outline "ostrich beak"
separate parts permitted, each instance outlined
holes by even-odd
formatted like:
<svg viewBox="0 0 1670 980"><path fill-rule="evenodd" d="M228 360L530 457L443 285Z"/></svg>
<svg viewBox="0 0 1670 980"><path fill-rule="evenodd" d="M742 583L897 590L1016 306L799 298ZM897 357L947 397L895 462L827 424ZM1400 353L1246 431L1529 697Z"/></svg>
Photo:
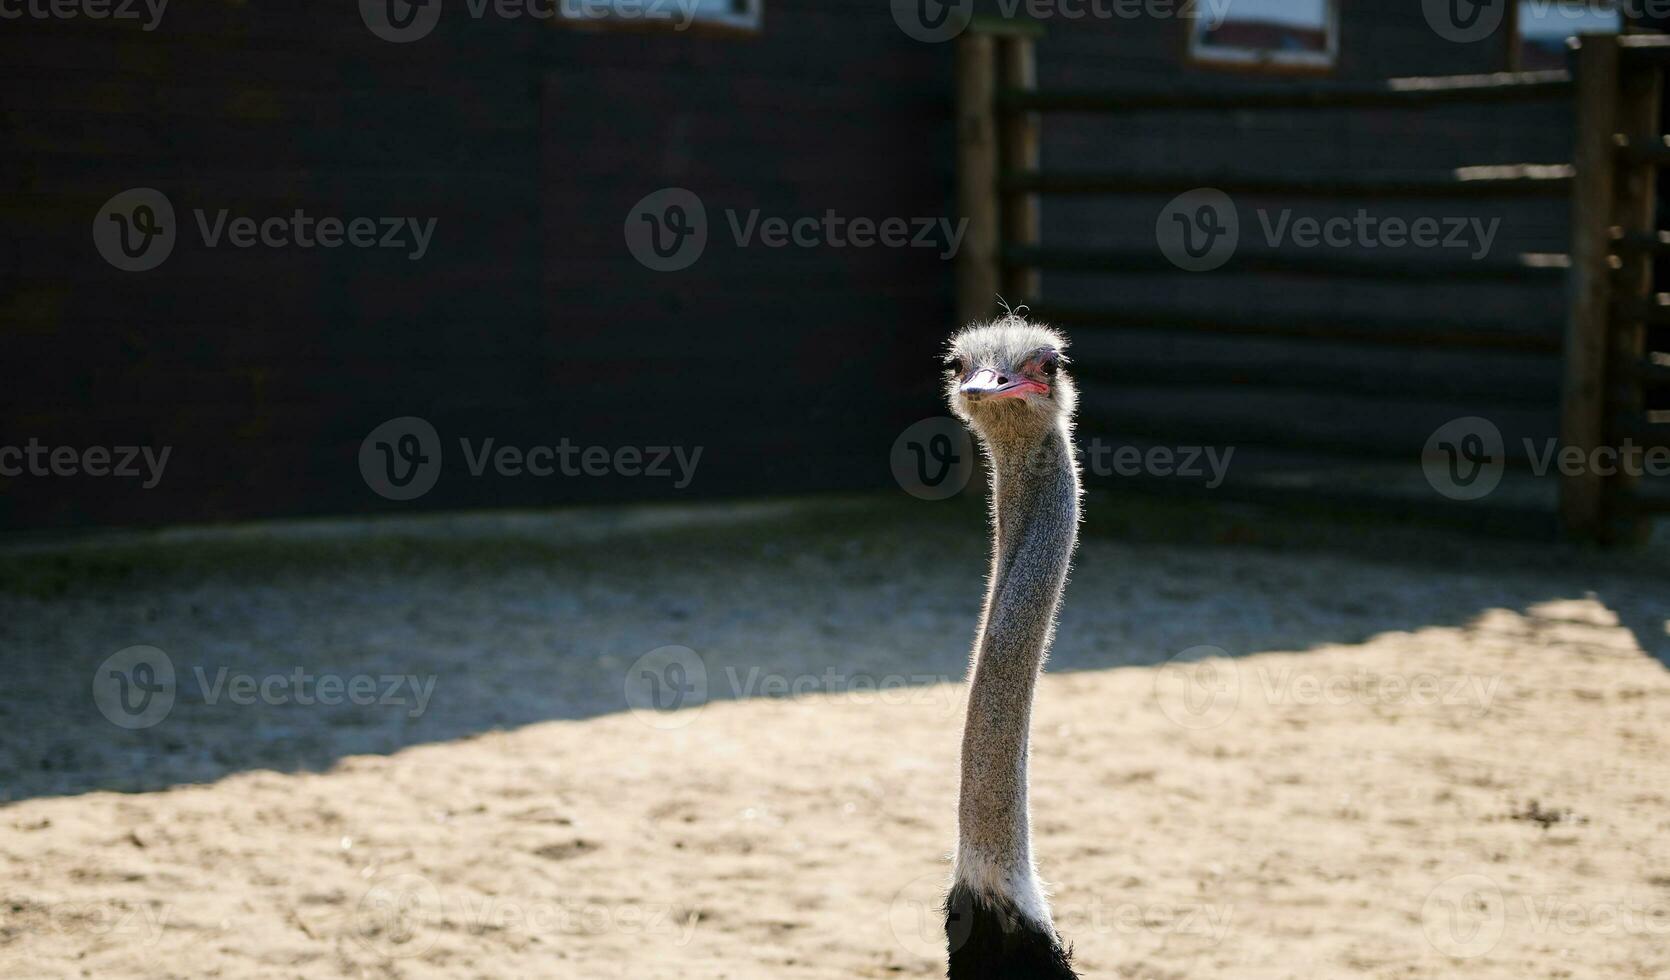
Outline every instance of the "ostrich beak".
<svg viewBox="0 0 1670 980"><path fill-rule="evenodd" d="M1019 374L1002 375L991 369L983 368L978 370L960 386L960 393L971 401L1006 398L1020 398L1030 391L1047 394L1049 389L1046 385Z"/></svg>

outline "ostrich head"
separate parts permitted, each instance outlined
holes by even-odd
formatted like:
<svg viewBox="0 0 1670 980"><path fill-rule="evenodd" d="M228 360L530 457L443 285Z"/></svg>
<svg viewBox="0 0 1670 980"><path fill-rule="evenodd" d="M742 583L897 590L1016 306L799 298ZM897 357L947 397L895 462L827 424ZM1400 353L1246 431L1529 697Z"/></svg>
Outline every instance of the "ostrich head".
<svg viewBox="0 0 1670 980"><path fill-rule="evenodd" d="M1009 315L989 323L970 326L952 338L946 360L948 375L947 397L954 412L989 442L1030 441L1064 423L1070 424L1077 393L1065 370L1065 338L1049 328L1027 322L1019 316Z"/></svg>

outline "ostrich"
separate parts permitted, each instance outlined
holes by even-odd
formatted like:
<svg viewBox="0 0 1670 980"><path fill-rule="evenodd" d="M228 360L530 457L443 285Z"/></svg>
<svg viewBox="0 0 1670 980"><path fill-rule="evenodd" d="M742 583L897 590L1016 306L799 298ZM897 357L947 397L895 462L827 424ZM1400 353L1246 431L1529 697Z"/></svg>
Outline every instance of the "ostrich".
<svg viewBox="0 0 1670 980"><path fill-rule="evenodd" d="M1037 679L1053 636L1055 616L1077 535L1079 475L1070 437L1076 392L1063 368L1064 337L1012 314L991 323L968 327L952 339L947 360L950 407L980 438L991 472L992 558L987 592L972 654L966 719L962 743L957 853L946 909L950 979L1073 980L1070 956L1055 931L1048 902L1033 861L1029 824L1027 763L1030 714Z"/></svg>

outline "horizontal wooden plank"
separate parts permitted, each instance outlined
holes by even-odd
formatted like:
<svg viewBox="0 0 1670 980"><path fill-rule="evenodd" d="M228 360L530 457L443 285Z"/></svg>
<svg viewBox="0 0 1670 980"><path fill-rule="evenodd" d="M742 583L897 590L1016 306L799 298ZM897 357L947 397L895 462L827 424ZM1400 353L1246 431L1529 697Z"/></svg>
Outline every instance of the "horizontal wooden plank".
<svg viewBox="0 0 1670 980"><path fill-rule="evenodd" d="M1348 518L1370 517L1384 521L1418 521L1462 528L1470 535L1531 537L1552 541L1559 524L1553 507L1524 502L1501 492L1476 501L1454 502L1433 494L1423 497L1390 494L1348 485L1284 485L1231 481L1214 488L1172 479L1122 479L1117 489L1122 492L1227 503L1246 504L1280 510L1298 510L1308 517L1323 515Z"/></svg>
<svg viewBox="0 0 1670 980"><path fill-rule="evenodd" d="M1468 319L1328 315L1291 316L1276 312L1225 314L1190 313L1170 308L1157 309L1061 307L1039 302L1031 305L1033 314L1043 320L1068 325L1109 328L1178 330L1214 334L1325 339L1382 345L1553 353L1562 350L1562 326L1555 318L1543 323L1484 324Z"/></svg>
<svg viewBox="0 0 1670 980"><path fill-rule="evenodd" d="M1558 377L1544 382L1517 378L1501 379L1486 372L1471 377L1454 375L1393 373L1370 365L1337 365L1325 370L1305 370L1292 364L1276 363L1234 365L1140 361L1129 360L1107 364L1086 363L1083 357L1074 358L1074 375L1086 381L1130 385L1189 387L1202 385L1239 390L1278 389L1311 393L1383 398L1392 401L1465 401L1482 406L1554 407L1559 402Z"/></svg>
<svg viewBox="0 0 1670 980"><path fill-rule="evenodd" d="M1626 255L1649 255L1657 257L1670 257L1670 232L1662 231L1653 232L1633 232L1615 236L1613 240L1614 253Z"/></svg>
<svg viewBox="0 0 1670 980"><path fill-rule="evenodd" d="M1659 135L1650 136L1633 135L1619 137L1620 143L1618 150L1619 159L1626 164L1661 166L1670 165L1670 137Z"/></svg>
<svg viewBox="0 0 1670 980"><path fill-rule="evenodd" d="M1518 470L1529 470L1532 458L1525 452L1525 440L1538 441L1552 436L1557 426L1557 409L1491 408L1466 399L1415 403L1363 396L1270 390L1252 392L1214 387L1171 388L1132 386L1086 386L1081 393L1081 431L1090 438L1101 432L1143 436L1171 446L1260 447L1371 459L1401 460L1418 466L1428 438L1441 426L1463 416L1487 414L1503 433L1506 465Z"/></svg>
<svg viewBox="0 0 1670 980"><path fill-rule="evenodd" d="M1623 496L1618 502L1624 510L1635 514L1658 515L1670 514L1670 487L1642 492L1638 494Z"/></svg>
<svg viewBox="0 0 1670 980"><path fill-rule="evenodd" d="M1670 388L1670 363L1662 363L1652 360L1648 360L1635 363L1627 367L1630 375L1648 387L1657 388Z"/></svg>
<svg viewBox="0 0 1670 980"><path fill-rule="evenodd" d="M1228 171L1114 172L1064 172L1010 171L1001 176L1000 185L1004 192L1073 195L1175 193L1201 188L1256 195L1323 197L1371 197L1478 198L1568 195L1576 172L1569 164L1515 164L1464 167L1424 174L1367 171L1350 175L1308 176L1287 172L1259 174Z"/></svg>
<svg viewBox="0 0 1670 980"><path fill-rule="evenodd" d="M1670 326L1670 294L1659 293L1647 298L1621 298L1614 300L1612 307L1613 315L1620 319L1642 322L1650 327L1663 327Z"/></svg>
<svg viewBox="0 0 1670 980"><path fill-rule="evenodd" d="M1511 280L1543 282L1561 282L1569 266L1569 257L1562 254L1530 253L1473 260L1464 255L1452 257L1404 256L1390 250L1386 255L1347 254L1335 249L1305 252L1250 248L1240 247L1226 264L1213 271L1223 274L1276 273L1315 276L1340 276L1403 280ZM1010 245L1001 250L1005 263L1044 270L1125 274L1173 273L1183 271L1155 248L1045 248Z"/></svg>
<svg viewBox="0 0 1670 980"><path fill-rule="evenodd" d="M1670 65L1670 35L1655 33L1624 34L1608 41L1615 40L1619 47L1620 58L1626 67L1635 68ZM1576 46L1581 44L1581 38L1574 38L1571 43Z"/></svg>
<svg viewBox="0 0 1670 980"><path fill-rule="evenodd" d="M1565 71L1530 72L1398 78L1369 82L1303 82L1281 85L1268 84L1140 90L1009 89L999 93L999 106L1012 111L1071 112L1117 112L1190 109L1227 110L1283 108L1411 108L1460 103L1477 104L1569 98L1574 90L1571 74Z"/></svg>

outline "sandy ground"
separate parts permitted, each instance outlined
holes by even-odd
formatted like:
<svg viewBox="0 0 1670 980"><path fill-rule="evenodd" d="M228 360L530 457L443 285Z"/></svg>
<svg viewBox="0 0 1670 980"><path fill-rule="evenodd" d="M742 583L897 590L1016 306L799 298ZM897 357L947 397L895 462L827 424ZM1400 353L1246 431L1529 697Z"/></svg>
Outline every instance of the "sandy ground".
<svg viewBox="0 0 1670 980"><path fill-rule="evenodd" d="M841 501L686 510L653 509L325 524L123 537L0 553L0 976L843 978L942 975L937 903L952 837L961 672L983 571L981 516L962 506ZM1128 978L1621 978L1670 976L1670 579L1658 569L1472 543L1422 562L1231 544L1183 547L1092 538L1083 546L1034 726L1034 816L1040 860L1084 976ZM140 643L163 651L176 676L172 704L156 724L129 730L107 719L106 657ZM323 705L326 677L376 679L372 703ZM259 692L245 705L231 695L241 675Z"/></svg>

